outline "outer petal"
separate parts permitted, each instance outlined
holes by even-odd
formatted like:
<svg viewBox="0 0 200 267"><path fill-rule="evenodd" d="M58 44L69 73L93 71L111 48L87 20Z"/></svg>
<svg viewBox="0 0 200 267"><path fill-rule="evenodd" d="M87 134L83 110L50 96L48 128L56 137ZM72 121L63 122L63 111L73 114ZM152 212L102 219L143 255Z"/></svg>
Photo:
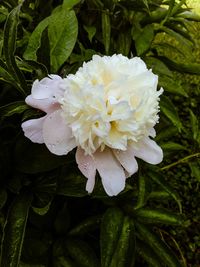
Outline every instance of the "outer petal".
<svg viewBox="0 0 200 267"><path fill-rule="evenodd" d="M60 105L56 100L52 99L39 99L39 100L34 98L30 95L27 97L26 97L25 101L28 105L41 110L47 113L50 113L54 111L60 107Z"/></svg>
<svg viewBox="0 0 200 267"><path fill-rule="evenodd" d="M136 159L135 160L134 149L130 146L129 146L126 151L117 150L113 150L114 153L116 157L120 163L125 169L128 172L129 176L130 176L135 173L136 173L138 169L138 165Z"/></svg>
<svg viewBox="0 0 200 267"><path fill-rule="evenodd" d="M125 178L126 180L125 174L123 169L112 153L112 151L108 148L106 148L103 152L97 151L94 155L94 159L96 166L97 169L102 179L102 183L106 192L109 196L113 196L119 194L125 187Z"/></svg>
<svg viewBox="0 0 200 267"><path fill-rule="evenodd" d="M40 80L35 80L32 87L32 96L36 99L43 99L47 98L52 97L59 88L59 82L63 80L62 79L60 76L56 75L51 75L48 77L46 77L39 81Z"/></svg>
<svg viewBox="0 0 200 267"><path fill-rule="evenodd" d="M24 135L32 141L32 142L37 143L44 143L43 135L42 130L44 122L46 118L46 116L43 117L38 119L34 119L26 121L27 122L22 123L22 128L24 132Z"/></svg>
<svg viewBox="0 0 200 267"><path fill-rule="evenodd" d="M48 149L53 153L57 155L65 155L75 147L76 147L76 143L74 138L72 135L71 129L66 125L61 115L61 110L56 110L56 111L49 115L47 117L44 122L43 129L43 133L44 141Z"/></svg>
<svg viewBox="0 0 200 267"><path fill-rule="evenodd" d="M93 191L95 183L96 168L94 160L90 155L85 155L84 150L79 147L78 146L76 153L76 161L78 165L78 167L83 174L83 175L87 177L88 179L86 186L86 190L90 193Z"/></svg>
<svg viewBox="0 0 200 267"><path fill-rule="evenodd" d="M149 138L145 138L140 144L137 149L135 147L134 152L135 156L142 159L147 162L151 164L159 164L163 159L163 152L161 148L157 145L155 141L154 141Z"/></svg>

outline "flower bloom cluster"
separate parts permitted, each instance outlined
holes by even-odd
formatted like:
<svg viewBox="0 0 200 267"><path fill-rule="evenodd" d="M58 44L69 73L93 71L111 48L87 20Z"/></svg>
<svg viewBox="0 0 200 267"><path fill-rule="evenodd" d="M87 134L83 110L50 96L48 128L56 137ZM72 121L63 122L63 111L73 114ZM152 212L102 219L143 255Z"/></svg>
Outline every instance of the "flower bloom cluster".
<svg viewBox="0 0 200 267"><path fill-rule="evenodd" d="M163 89L157 90L158 77L149 70L141 59L137 57L129 59L121 55L105 56L101 57L95 54L90 62L84 63L74 75L71 74L62 79L59 75L50 75L40 81L36 80L33 84L31 94L26 99L27 104L46 113L42 118L29 120L23 123L22 127L26 137L37 143L44 143L51 152L57 155L65 155L70 151L76 147L76 161L80 170L87 179L86 189L90 194L94 189L96 170L100 174L105 191L110 196L116 195L124 189L125 185L125 179L138 171L138 165L135 157L139 158L151 164L157 164L161 162L163 157L162 149L151 138L156 136L154 126L158 122L159 102L159 97L162 93Z"/></svg>

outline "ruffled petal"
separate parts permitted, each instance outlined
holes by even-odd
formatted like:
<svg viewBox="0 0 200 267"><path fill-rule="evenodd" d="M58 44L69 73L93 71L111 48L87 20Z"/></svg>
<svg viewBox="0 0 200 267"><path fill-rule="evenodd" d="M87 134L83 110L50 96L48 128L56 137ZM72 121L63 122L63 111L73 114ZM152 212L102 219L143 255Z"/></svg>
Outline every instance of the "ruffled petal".
<svg viewBox="0 0 200 267"><path fill-rule="evenodd" d="M32 95L28 95L30 96L26 97L25 101L28 105L43 111L47 113L51 113L53 112L60 107L60 104L54 99L41 99L39 100L32 97Z"/></svg>
<svg viewBox="0 0 200 267"><path fill-rule="evenodd" d="M86 190L90 193L92 192L94 188L95 182L96 169L94 159L89 155L85 155L84 150L79 147L78 146L76 153L76 161L78 165L78 167L84 176L88 178L86 186Z"/></svg>
<svg viewBox="0 0 200 267"><path fill-rule="evenodd" d="M71 131L71 130L65 123L61 115L61 112L62 111L58 110L52 113L53 114L48 115L44 122L43 129L43 133L44 141L48 149L53 153L57 155L65 155L75 147L76 147L76 143Z"/></svg>
<svg viewBox="0 0 200 267"><path fill-rule="evenodd" d="M115 156L128 173L129 175L127 176L130 176L135 173L136 173L138 169L138 165L136 160L135 158L134 149L130 146L129 146L126 151L117 150L113 150Z"/></svg>
<svg viewBox="0 0 200 267"><path fill-rule="evenodd" d="M37 143L44 143L43 135L42 131L44 122L46 118L46 116L43 117L38 119L34 119L26 121L23 123L22 124L22 128L24 132L24 135L32 141L32 142Z"/></svg>
<svg viewBox="0 0 200 267"><path fill-rule="evenodd" d="M149 138L146 138L138 145L137 150L135 147L134 152L135 156L142 159L147 162L151 164L159 164L163 159L163 152L161 148L157 145L155 141L154 141Z"/></svg>
<svg viewBox="0 0 200 267"><path fill-rule="evenodd" d="M53 96L59 88L59 81L62 81L62 79L60 76L56 75L49 75L49 77L46 77L39 81L38 79L34 81L33 85L32 86L32 91L31 91L33 98L38 99L43 99L48 98Z"/></svg>
<svg viewBox="0 0 200 267"><path fill-rule="evenodd" d="M107 148L102 152L98 151L93 154L96 167L101 177L103 186L106 192L109 196L114 196L120 193L125 187L125 178L126 180L125 174L123 169L115 157L112 153L112 151L108 148Z"/></svg>

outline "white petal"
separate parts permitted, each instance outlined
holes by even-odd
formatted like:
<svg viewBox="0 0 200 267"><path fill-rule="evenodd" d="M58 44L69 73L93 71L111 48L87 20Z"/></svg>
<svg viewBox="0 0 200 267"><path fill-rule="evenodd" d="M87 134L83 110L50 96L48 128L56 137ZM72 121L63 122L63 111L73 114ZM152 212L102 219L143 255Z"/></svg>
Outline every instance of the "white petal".
<svg viewBox="0 0 200 267"><path fill-rule="evenodd" d="M97 151L94 155L94 159L96 166L97 169L101 177L103 186L106 192L109 196L114 196L120 193L125 187L125 178L126 180L125 174L123 169L112 153L112 151L108 148L107 148L102 152Z"/></svg>
<svg viewBox="0 0 200 267"><path fill-rule="evenodd" d="M156 137L156 132L154 128L151 128L149 131L149 135L154 138Z"/></svg>
<svg viewBox="0 0 200 267"><path fill-rule="evenodd" d="M46 116L43 117L38 119L34 119L26 121L27 122L22 123L22 128L24 132L24 135L32 141L32 142L37 143L44 143L42 129L43 129L43 125L46 118Z"/></svg>
<svg viewBox="0 0 200 267"><path fill-rule="evenodd" d="M135 156L142 159L147 162L151 164L159 164L163 159L163 152L161 148L157 145L155 141L154 141L149 138L145 138L139 145L136 150L136 148L135 147L134 152Z"/></svg>
<svg viewBox="0 0 200 267"><path fill-rule="evenodd" d="M44 122L43 129L43 133L44 141L48 149L53 153L57 155L65 155L75 147L76 147L76 143L74 138L72 135L71 129L66 125L62 117L61 116L61 112L62 111L58 110L48 115Z"/></svg>
<svg viewBox="0 0 200 267"><path fill-rule="evenodd" d="M95 183L95 179L96 171L95 163L93 159L90 155L85 155L85 154L84 150L79 147L78 146L76 153L76 161L78 165L78 167L84 176L88 178L88 180L86 186L86 190L90 193L93 191Z"/></svg>
<svg viewBox="0 0 200 267"><path fill-rule="evenodd" d="M53 112L60 107L60 104L54 100L52 99L40 99L40 100L33 98L30 94L27 98L26 96L25 102L30 106L38 109L43 111L47 113L49 113Z"/></svg>
<svg viewBox="0 0 200 267"><path fill-rule="evenodd" d="M128 172L129 176L130 176L135 173L136 173L138 169L138 165L136 159L135 160L134 149L130 146L129 146L126 151L117 150L113 150L114 153L116 157L120 163L125 169Z"/></svg>
<svg viewBox="0 0 200 267"><path fill-rule="evenodd" d="M43 99L48 98L54 95L55 93L59 88L59 81L61 81L62 80L60 76L56 75L51 75L48 77L46 77L39 81L40 80L35 80L32 86L32 94L33 98L38 99Z"/></svg>

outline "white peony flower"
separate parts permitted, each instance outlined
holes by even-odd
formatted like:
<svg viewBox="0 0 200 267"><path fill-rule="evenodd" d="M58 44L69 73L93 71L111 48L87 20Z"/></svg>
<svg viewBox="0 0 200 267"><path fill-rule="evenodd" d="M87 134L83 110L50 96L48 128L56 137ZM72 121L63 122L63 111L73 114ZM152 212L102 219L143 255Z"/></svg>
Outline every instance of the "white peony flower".
<svg viewBox="0 0 200 267"><path fill-rule="evenodd" d="M92 60L86 63L79 69L75 75L69 75L63 79L56 75L52 75L39 81L35 81L33 84L31 95L26 98L26 103L41 110L45 111L47 115L39 119L27 121L22 124L25 135L34 142L44 143L53 154L62 155L66 154L77 146L76 159L79 169L88 178L86 189L90 194L93 190L95 181L96 169L99 173L106 193L111 196L116 195L124 189L126 178L137 172L138 166L135 157L140 158L149 163L153 164L157 164L162 161L163 155L161 148L149 137L155 137L154 125L158 122L159 98L164 89L157 90L158 77L152 71L147 69L145 64L141 59L137 57L130 59L121 55L106 56L102 57L95 55Z"/></svg>

